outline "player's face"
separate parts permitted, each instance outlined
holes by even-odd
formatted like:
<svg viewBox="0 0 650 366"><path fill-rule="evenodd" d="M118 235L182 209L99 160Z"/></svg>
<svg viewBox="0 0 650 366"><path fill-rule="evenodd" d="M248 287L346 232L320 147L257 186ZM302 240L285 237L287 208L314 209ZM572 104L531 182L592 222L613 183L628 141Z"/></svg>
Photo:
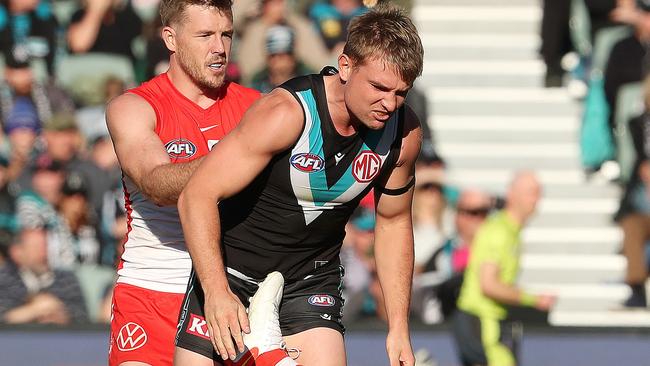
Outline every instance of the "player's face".
<svg viewBox="0 0 650 366"><path fill-rule="evenodd" d="M233 32L233 27L231 14L225 13L213 7L207 7L195 5L190 5L185 9L186 15L183 24L177 27L175 49L178 62L183 70L199 87L209 89L220 88L224 82L227 64L230 54Z"/></svg>
<svg viewBox="0 0 650 366"><path fill-rule="evenodd" d="M381 129L396 110L403 105L405 98L410 87L400 76L392 66L379 59L371 59L360 65L354 65L343 73L341 77L346 78L345 104L352 115L364 125L371 129Z"/></svg>

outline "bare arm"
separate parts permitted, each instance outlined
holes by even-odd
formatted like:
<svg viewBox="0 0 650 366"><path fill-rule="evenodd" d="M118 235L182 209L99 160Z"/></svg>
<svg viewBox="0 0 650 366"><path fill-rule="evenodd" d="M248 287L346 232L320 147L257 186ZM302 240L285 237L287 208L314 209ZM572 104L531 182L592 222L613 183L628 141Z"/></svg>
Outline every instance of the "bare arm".
<svg viewBox="0 0 650 366"><path fill-rule="evenodd" d="M130 177L143 193L158 205L170 205L176 203L181 191L200 162L203 158L196 159L190 162L172 164L168 156L164 145L154 131L156 122L156 116L152 107L142 98L134 94L126 93L111 101L107 109L107 123L119 162L125 174Z"/></svg>
<svg viewBox="0 0 650 366"><path fill-rule="evenodd" d="M493 262L484 262L480 265L479 274L479 280L482 293L489 298L499 303L511 305L525 305L532 306L540 310L548 310L553 304L555 300L555 296L545 295L531 295L514 286L505 283L501 281L499 276L500 272L500 268L498 264Z"/></svg>
<svg viewBox="0 0 650 366"><path fill-rule="evenodd" d="M111 5L112 1L110 0L88 0L88 3L84 13L83 17L80 21L70 25L67 35L67 39L69 47L74 53L83 53L88 51L94 44L98 35L102 20Z"/></svg>
<svg viewBox="0 0 650 366"><path fill-rule="evenodd" d="M230 336L234 337L239 350L243 350L240 327L246 332L248 327L245 311L236 296L230 291L226 277L220 245L220 219L216 204L220 201L237 193L247 186L267 165L273 155L286 149L297 140L302 129L302 111L297 103L289 93L283 90L276 90L255 103L246 113L240 125L215 147L196 171L181 194L178 203L179 212L188 249L191 255L194 267L205 294L204 310L211 338L215 349L224 359L228 356L234 357L236 353Z"/></svg>
<svg viewBox="0 0 650 366"><path fill-rule="evenodd" d="M387 350L391 366L399 366L402 360L408 365L412 365L414 360L410 344L408 328L408 317L414 261L413 235L411 211L413 192L411 187L407 192L400 195L389 195L380 193L376 189L376 209L375 252L377 271L384 296L389 328L387 343ZM388 189L397 189L407 186L414 176L414 164L419 152L421 141L421 132L417 118L411 113L407 113L406 127L399 159L384 185Z"/></svg>

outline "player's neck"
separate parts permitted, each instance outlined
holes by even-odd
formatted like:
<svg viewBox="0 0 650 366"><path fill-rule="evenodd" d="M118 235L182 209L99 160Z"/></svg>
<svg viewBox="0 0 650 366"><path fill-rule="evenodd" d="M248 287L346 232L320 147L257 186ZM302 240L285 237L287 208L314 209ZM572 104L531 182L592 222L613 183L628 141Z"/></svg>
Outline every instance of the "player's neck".
<svg viewBox="0 0 650 366"><path fill-rule="evenodd" d="M350 136L357 132L352 116L346 106L344 98L344 86L337 74L323 77L328 108L331 120L338 133L343 136Z"/></svg>
<svg viewBox="0 0 650 366"><path fill-rule="evenodd" d="M175 88L188 99L204 109L206 109L213 105L220 96L222 92L221 88L217 89L205 89L200 87L192 80L190 76L185 73L176 62L173 58L170 63L170 67L167 73L168 78Z"/></svg>

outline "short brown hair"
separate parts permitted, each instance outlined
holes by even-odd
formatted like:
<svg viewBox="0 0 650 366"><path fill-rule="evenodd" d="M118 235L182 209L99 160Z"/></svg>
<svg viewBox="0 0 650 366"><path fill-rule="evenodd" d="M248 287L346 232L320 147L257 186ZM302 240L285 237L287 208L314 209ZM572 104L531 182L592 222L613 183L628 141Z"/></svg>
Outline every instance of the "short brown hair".
<svg viewBox="0 0 650 366"><path fill-rule="evenodd" d="M184 19L186 6L196 5L216 8L225 13L232 15L232 0L161 0L159 10L163 26L168 26Z"/></svg>
<svg viewBox="0 0 650 366"><path fill-rule="evenodd" d="M361 64L370 59L380 59L392 65L404 81L411 84L422 74L424 50L416 28L410 18L401 10L391 5L383 4L352 20L348 29L347 39L343 52L356 64Z"/></svg>

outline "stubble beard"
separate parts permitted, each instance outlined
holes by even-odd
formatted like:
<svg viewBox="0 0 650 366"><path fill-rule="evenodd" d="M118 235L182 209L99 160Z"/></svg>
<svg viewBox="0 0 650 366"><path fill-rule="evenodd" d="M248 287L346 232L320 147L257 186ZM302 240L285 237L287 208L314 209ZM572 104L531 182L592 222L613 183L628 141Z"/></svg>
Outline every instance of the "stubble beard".
<svg viewBox="0 0 650 366"><path fill-rule="evenodd" d="M224 84L225 72L216 77L212 77L206 76L203 72L203 68L200 64L181 48L179 47L176 52L179 64L181 68L192 80L199 88L206 90L212 90L221 88ZM224 64L224 69L225 67L227 64Z"/></svg>

